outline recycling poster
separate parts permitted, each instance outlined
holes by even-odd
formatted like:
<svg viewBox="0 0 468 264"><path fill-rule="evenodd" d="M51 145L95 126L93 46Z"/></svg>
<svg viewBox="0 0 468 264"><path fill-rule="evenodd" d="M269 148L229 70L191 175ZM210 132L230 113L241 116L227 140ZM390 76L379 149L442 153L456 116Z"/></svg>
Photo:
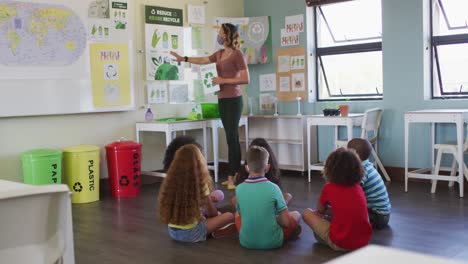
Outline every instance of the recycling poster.
<svg viewBox="0 0 468 264"><path fill-rule="evenodd" d="M218 77L217 71L215 62L210 64L202 65L198 68L200 68L200 72L203 88L204 94L213 94L221 89L219 85L215 85L211 82L214 77Z"/></svg>
<svg viewBox="0 0 468 264"><path fill-rule="evenodd" d="M182 9L176 9L154 6L145 6L145 37L146 59L146 80L183 80L184 72L182 63L175 61L174 57L170 55L170 51L174 51L182 55L184 50L183 46L184 42L183 38L184 34L183 27L183 13Z"/></svg>

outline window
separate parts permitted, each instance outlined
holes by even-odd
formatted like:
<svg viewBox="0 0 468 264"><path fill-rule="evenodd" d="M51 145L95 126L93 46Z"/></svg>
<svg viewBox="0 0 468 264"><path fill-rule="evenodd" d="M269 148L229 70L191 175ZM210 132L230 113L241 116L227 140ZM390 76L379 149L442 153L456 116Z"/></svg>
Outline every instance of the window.
<svg viewBox="0 0 468 264"><path fill-rule="evenodd" d="M318 100L368 99L381 99L383 95L382 66L382 27L381 0L357 0L352 1L315 7L316 30L317 78Z"/></svg>
<svg viewBox="0 0 468 264"><path fill-rule="evenodd" d="M433 72L432 97L441 99L458 98L468 98L468 75L466 72L468 68L468 1L464 0L432 0L432 22Z"/></svg>

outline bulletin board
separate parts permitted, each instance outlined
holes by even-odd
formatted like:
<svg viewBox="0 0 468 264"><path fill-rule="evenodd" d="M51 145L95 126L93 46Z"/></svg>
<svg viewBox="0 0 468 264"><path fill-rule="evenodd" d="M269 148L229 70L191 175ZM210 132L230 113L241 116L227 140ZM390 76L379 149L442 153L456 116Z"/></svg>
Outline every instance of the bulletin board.
<svg viewBox="0 0 468 264"><path fill-rule="evenodd" d="M74 1L52 0L0 0L0 117L47 115L95 112L123 111L135 109L133 64L134 66L133 29L134 9L131 0L86 0Z"/></svg>
<svg viewBox="0 0 468 264"><path fill-rule="evenodd" d="M306 101L308 96L307 75L306 51L304 47L297 47L295 48L278 49L276 52L276 57L277 67L276 71L277 95L278 101L296 101L297 96L302 97L301 101Z"/></svg>

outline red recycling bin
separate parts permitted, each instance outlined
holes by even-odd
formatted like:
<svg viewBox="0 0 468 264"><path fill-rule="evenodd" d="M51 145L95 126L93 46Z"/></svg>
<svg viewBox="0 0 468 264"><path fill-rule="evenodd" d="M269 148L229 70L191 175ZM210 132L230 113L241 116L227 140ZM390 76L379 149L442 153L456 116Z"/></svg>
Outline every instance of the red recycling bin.
<svg viewBox="0 0 468 264"><path fill-rule="evenodd" d="M141 179L140 180L141 166L141 144L130 141L124 141L120 140L112 143L106 146L106 153L109 177L110 188L113 197L134 197L138 195L140 191Z"/></svg>

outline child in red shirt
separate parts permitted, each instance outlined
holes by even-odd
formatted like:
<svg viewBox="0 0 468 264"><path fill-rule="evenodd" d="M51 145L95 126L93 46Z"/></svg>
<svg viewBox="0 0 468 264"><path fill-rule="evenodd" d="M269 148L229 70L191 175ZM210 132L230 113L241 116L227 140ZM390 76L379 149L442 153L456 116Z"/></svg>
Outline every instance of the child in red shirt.
<svg viewBox="0 0 468 264"><path fill-rule="evenodd" d="M355 250L368 244L371 238L372 232L372 228L369 222L366 199L360 184L364 171L359 158L354 150L348 150L343 148L339 148L330 154L326 161L323 173L327 183L325 185L321 193L318 204L317 210L306 209L303 214L304 222L312 228L315 236L318 241L327 245L336 250ZM324 215L329 207L332 213L331 222L325 219Z"/></svg>

